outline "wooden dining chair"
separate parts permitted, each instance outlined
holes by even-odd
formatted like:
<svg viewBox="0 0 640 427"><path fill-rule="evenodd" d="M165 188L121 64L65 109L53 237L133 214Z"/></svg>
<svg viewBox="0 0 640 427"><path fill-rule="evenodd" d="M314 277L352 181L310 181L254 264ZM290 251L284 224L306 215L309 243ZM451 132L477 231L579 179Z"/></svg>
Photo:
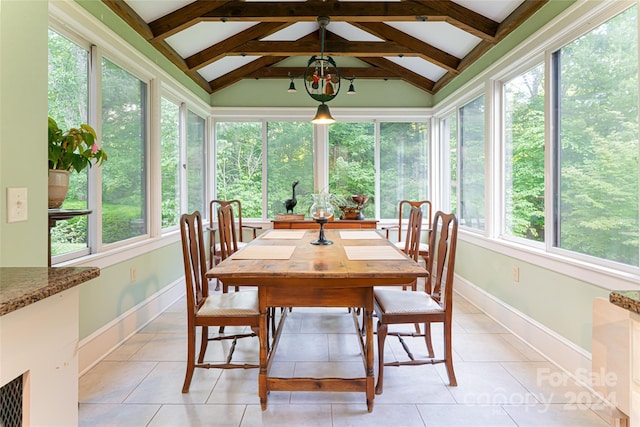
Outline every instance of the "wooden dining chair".
<svg viewBox="0 0 640 427"><path fill-rule="evenodd" d="M234 217L233 208L231 204L223 204L218 207L217 212L219 237L218 250L218 255L220 256L220 260L225 260L243 247L238 240L238 232L236 231ZM227 293L229 288L223 283L222 292ZM240 288L236 286L235 288L237 292Z"/></svg>
<svg viewBox="0 0 640 427"><path fill-rule="evenodd" d="M430 273L426 280L425 291L404 291L385 288L374 289L374 309L378 319L377 327L379 372L376 387L376 394L382 394L384 366L395 366L445 363L450 385L457 386L453 365L451 340L453 276L455 265L458 223L454 214L446 214L440 211L435 214L430 241L431 254L428 259L427 269ZM384 362L384 346L387 335L393 335L398 337L409 358L405 361ZM416 360L403 340L402 336L417 337L424 337L427 347L429 359ZM431 338L431 324L435 322L443 323L444 331L444 354L442 359L435 359ZM424 323L425 334L403 332L388 332L388 325L399 324Z"/></svg>
<svg viewBox="0 0 640 427"><path fill-rule="evenodd" d="M217 212L218 208L224 206L229 206L236 212L235 216L238 223L233 222L237 237L236 239L238 248L243 248L246 244L243 240L243 231L248 230L252 232L253 239L257 238L257 231L263 228L259 226L251 226L243 224L242 207L240 200L221 200L215 199L210 201L209 206L209 224L208 228L209 234L209 267L211 268L218 263L222 259L220 255L220 244L216 238L216 232L218 228L215 222L218 217ZM219 290L219 282L216 281L216 291Z"/></svg>
<svg viewBox="0 0 640 427"><path fill-rule="evenodd" d="M404 214L403 213L403 209L416 207L423 210L423 217L426 222L426 227L425 232L430 233L432 226L432 203L428 200L415 201L407 200L401 200L398 205L398 225L394 225L381 227L386 233L386 238L390 240L390 231L398 229L398 241L395 245L407 252L406 246L408 241L408 234L406 234L404 240L402 236ZM419 255L424 261L426 265L428 259L429 251L428 244L420 242ZM429 234L427 236L427 243L429 240Z"/></svg>
<svg viewBox="0 0 640 427"><path fill-rule="evenodd" d="M207 268L203 229L201 214L197 211L191 214L182 214L180 221L180 226L185 275L188 329L187 352L187 366L182 393L188 393L195 368L220 368L224 369L237 368L257 368L258 364L246 364L232 363L232 358L238 338L258 336L259 330L259 319L258 292L253 290L223 294L209 294L208 281L205 275ZM208 341L232 340L232 344L227 355L225 362L217 363L203 363ZM210 338L207 329L214 326L249 326L253 332L225 335L221 334ZM195 359L197 326L201 328L201 343L197 363Z"/></svg>

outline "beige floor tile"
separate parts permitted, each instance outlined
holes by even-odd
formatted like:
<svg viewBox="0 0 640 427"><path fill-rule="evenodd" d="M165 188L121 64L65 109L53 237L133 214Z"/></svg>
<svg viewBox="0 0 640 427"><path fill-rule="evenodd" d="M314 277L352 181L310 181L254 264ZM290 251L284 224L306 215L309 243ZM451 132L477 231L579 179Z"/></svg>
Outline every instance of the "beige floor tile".
<svg viewBox="0 0 640 427"><path fill-rule="evenodd" d="M509 333L510 334L500 334L500 337L514 347L521 353L525 356L527 360L532 361L546 361L547 359L539 352L518 337Z"/></svg>
<svg viewBox="0 0 640 427"><path fill-rule="evenodd" d="M275 356L275 361L329 361L329 351L327 334L312 334L292 333L290 334L283 334L280 339Z"/></svg>
<svg viewBox="0 0 640 427"><path fill-rule="evenodd" d="M146 343L135 353L129 358L133 361L181 361L186 362L187 354L187 343L186 334L168 334L157 334L154 339Z"/></svg>
<svg viewBox="0 0 640 427"><path fill-rule="evenodd" d="M602 404L601 400L588 390L577 383L566 373L549 362L504 362L500 364L528 390L534 395L539 402L543 404L552 403L567 403L571 404L580 403L585 405Z"/></svg>
<svg viewBox="0 0 640 427"><path fill-rule="evenodd" d="M289 426L322 427L332 427L331 405L294 405L270 404L265 411L262 411L260 405L248 405L245 414L240 427L281 427Z"/></svg>
<svg viewBox="0 0 640 427"><path fill-rule="evenodd" d="M187 329L187 317L184 310L182 311L165 311L144 327L140 332L145 333L186 333Z"/></svg>
<svg viewBox="0 0 640 427"><path fill-rule="evenodd" d="M383 394L376 396L376 402L383 404L419 404L430 403L451 404L456 403L450 391L451 388L443 380L433 365L421 365L419 366L406 366L394 367L388 366L384 368Z"/></svg>
<svg viewBox="0 0 640 427"><path fill-rule="evenodd" d="M240 426L245 410L245 405L163 405L147 426L152 427L201 426L232 427Z"/></svg>
<svg viewBox="0 0 640 427"><path fill-rule="evenodd" d="M515 427L517 425L500 405L418 405L419 412L428 427L470 427L474 426L495 427Z"/></svg>
<svg viewBox="0 0 640 427"><path fill-rule="evenodd" d="M505 410L515 421L519 427L564 427L568 426L591 427L606 427L609 425L591 410L587 407L567 404L552 404L550 405L504 405Z"/></svg>
<svg viewBox="0 0 640 427"><path fill-rule="evenodd" d="M515 347L501 337L502 334L493 334L481 333L479 334L458 334L452 336L453 346L455 352L464 362L521 361L528 361L529 359Z"/></svg>
<svg viewBox="0 0 640 427"><path fill-rule="evenodd" d="M457 382L457 386L447 388L458 404L467 405L531 404L537 402L536 398L499 363L463 362L454 365ZM447 375L444 364L435 366L438 373L445 382Z"/></svg>
<svg viewBox="0 0 640 427"><path fill-rule="evenodd" d="M374 427L378 426L383 427L391 426L398 427L424 427L425 425L415 405L398 405L380 404L375 401L373 412L367 412L366 404L332 405L333 427L359 426L366 427Z"/></svg>
<svg viewBox="0 0 640 427"><path fill-rule="evenodd" d="M466 332L471 334L494 333L508 333L507 329L491 318L483 313L470 313L454 312L454 316L456 324L462 327Z"/></svg>
<svg viewBox="0 0 640 427"><path fill-rule="evenodd" d="M212 404L259 404L258 389L258 369L232 369L223 371L215 385L207 403Z"/></svg>
<svg viewBox="0 0 640 427"><path fill-rule="evenodd" d="M119 361L103 361L98 364L79 379L79 403L122 403L127 397L142 381L153 369L157 364L157 362L131 361L117 362Z"/></svg>
<svg viewBox="0 0 640 427"><path fill-rule="evenodd" d="M128 360L139 350L146 344L154 340L156 333L137 333L123 343L106 356L103 360L120 361Z"/></svg>
<svg viewBox="0 0 640 427"><path fill-rule="evenodd" d="M136 405L130 404L126 405L114 404L79 404L79 427L105 427L109 426L128 427L135 427L144 426L148 424L160 408L160 405Z"/></svg>
<svg viewBox="0 0 640 427"><path fill-rule="evenodd" d="M159 362L156 366L126 399L124 403L145 404L202 404L206 402L221 373L220 369L195 369L188 393L181 392L185 376L186 364L182 362Z"/></svg>

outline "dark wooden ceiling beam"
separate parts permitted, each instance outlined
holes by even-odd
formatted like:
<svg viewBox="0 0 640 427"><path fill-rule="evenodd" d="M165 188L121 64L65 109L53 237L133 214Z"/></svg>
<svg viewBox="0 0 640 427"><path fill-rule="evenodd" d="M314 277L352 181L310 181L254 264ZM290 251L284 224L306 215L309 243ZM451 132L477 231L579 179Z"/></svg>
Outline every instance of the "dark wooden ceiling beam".
<svg viewBox="0 0 640 427"><path fill-rule="evenodd" d="M460 59L427 43L413 37L393 27L383 23L352 22L352 24L382 39L394 41L405 46L410 50L417 53L418 56L436 65L446 69L448 71L457 74Z"/></svg>
<svg viewBox="0 0 640 427"><path fill-rule="evenodd" d="M359 59L373 66L381 68L401 77L403 81L413 85L418 88L429 93L433 93L435 82L401 66L385 58L371 57L361 57Z"/></svg>
<svg viewBox="0 0 640 427"><path fill-rule="evenodd" d="M258 78L256 79L278 78L282 79L287 78L302 79L306 67L288 67L270 66L255 71L246 75L245 78ZM343 78L349 79L353 78L358 79L371 79L400 78L401 76L377 67L339 67L339 71Z"/></svg>
<svg viewBox="0 0 640 427"><path fill-rule="evenodd" d="M248 75L265 67L268 67L282 60L286 59L286 57L277 57L267 56L255 60L243 66L209 82L212 93L219 91L243 79Z"/></svg>
<svg viewBox="0 0 640 427"><path fill-rule="evenodd" d="M366 56L420 56L417 52L412 51L405 46L394 42L364 42L341 40L326 40L325 45L325 54L332 56L347 56L351 57ZM278 41L250 41L226 52L227 55L247 55L270 56L303 56L320 55L320 44L316 41L296 41L292 42Z"/></svg>
<svg viewBox="0 0 640 427"><path fill-rule="evenodd" d="M147 40L149 40L154 36L147 24L126 2L117 0L102 0L104 4L108 7L122 19L140 35Z"/></svg>
<svg viewBox="0 0 640 427"><path fill-rule="evenodd" d="M152 38L158 40L164 39L201 21L202 14L210 13L229 2L227 1L206 1L198 0L153 21L148 24L152 34Z"/></svg>
<svg viewBox="0 0 640 427"><path fill-rule="evenodd" d="M321 2L230 2L202 15L203 20L286 22L316 21L318 16L328 16L333 21L351 21L356 20L361 22L406 21L445 21L457 26L485 40L494 41L495 35L498 28L498 23L484 16L451 1L435 1L421 2L413 1L391 2L343 2L332 0Z"/></svg>
<svg viewBox="0 0 640 427"><path fill-rule="evenodd" d="M226 56L228 51L232 50L247 42L265 37L291 25L291 23L268 22L270 23L263 23L253 26L248 29L226 39L189 57L185 61L188 69L199 69Z"/></svg>

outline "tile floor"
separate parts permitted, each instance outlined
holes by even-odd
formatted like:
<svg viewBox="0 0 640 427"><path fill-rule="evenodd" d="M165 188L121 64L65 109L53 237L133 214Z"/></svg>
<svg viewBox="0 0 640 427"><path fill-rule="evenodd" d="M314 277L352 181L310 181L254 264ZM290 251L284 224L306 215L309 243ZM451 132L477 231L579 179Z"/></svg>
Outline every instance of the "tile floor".
<svg viewBox="0 0 640 427"><path fill-rule="evenodd" d="M455 296L453 337L454 365L459 386L450 388L443 365L431 365L385 368L385 393L376 397L373 413L367 413L364 393L302 392L270 392L267 411L261 410L257 393L257 369L239 370L196 369L189 394L181 394L185 368L186 342L185 300L179 301L106 357L79 379L79 425L84 426L339 426L464 426L609 426L604 406L587 390L579 386L538 353L461 297ZM272 371L275 375L320 376L362 376L362 364L352 319L345 309L296 308L287 318ZM247 338L238 345L233 360L258 361L258 338ZM385 357L389 360L405 355L397 339L389 336ZM409 339L414 354L419 358L427 353L422 339ZM215 360L221 357L221 343L210 342L206 359ZM434 347L441 352L442 327L434 326Z"/></svg>

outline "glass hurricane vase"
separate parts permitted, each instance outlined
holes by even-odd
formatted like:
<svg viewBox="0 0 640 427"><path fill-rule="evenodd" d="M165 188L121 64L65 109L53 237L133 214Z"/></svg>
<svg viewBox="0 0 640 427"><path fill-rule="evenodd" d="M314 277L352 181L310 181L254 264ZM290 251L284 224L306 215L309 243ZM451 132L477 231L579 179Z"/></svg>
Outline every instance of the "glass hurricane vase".
<svg viewBox="0 0 640 427"><path fill-rule="evenodd" d="M325 238L324 230L324 226L334 214L334 209L330 202L330 193L320 193L318 194L313 194L313 203L310 209L310 215L320 226L319 238L310 243L314 245L331 245L333 242Z"/></svg>

